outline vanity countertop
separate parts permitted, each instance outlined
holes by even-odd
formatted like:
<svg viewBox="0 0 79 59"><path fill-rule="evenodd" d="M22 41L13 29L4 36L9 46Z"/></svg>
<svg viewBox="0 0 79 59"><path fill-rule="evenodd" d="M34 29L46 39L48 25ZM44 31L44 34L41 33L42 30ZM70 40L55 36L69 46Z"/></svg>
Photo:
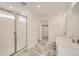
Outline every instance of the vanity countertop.
<svg viewBox="0 0 79 59"><path fill-rule="evenodd" d="M65 37L59 36L57 36L56 39L56 45L61 47L74 48L79 48L79 43L74 43L72 42L72 38L67 37L63 36Z"/></svg>

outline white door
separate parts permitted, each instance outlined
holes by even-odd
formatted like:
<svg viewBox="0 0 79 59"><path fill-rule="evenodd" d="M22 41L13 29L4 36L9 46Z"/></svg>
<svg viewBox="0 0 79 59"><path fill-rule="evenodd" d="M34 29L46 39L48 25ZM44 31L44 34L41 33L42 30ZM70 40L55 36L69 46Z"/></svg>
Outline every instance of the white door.
<svg viewBox="0 0 79 59"><path fill-rule="evenodd" d="M12 55L10 54L14 53L14 24L15 18L14 20L14 15L8 12L0 10L0 56L5 56L3 55L7 56L5 55Z"/></svg>
<svg viewBox="0 0 79 59"><path fill-rule="evenodd" d="M26 48L26 17L21 15L17 15L17 23L16 21L17 29L17 51L18 51L24 48L25 46Z"/></svg>

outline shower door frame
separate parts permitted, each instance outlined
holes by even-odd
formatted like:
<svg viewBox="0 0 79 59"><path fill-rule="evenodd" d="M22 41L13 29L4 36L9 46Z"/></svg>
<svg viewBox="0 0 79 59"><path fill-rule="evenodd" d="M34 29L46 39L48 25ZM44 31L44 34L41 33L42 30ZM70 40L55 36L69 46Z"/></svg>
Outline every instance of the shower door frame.
<svg viewBox="0 0 79 59"><path fill-rule="evenodd" d="M27 48L27 16L25 16L21 14L11 11L2 7L0 7L0 10L2 10L10 13L14 15L15 19L14 20L14 53L13 53L9 56L13 56L14 55L25 48ZM26 46L21 49L18 51L17 50L17 35L16 34L17 28L16 24L17 26L17 15L20 15L26 17Z"/></svg>

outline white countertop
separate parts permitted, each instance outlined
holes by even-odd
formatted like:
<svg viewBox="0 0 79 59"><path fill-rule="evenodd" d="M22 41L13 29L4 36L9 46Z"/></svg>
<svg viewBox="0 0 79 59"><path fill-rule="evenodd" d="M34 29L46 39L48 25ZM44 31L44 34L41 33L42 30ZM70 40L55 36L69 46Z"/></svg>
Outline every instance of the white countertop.
<svg viewBox="0 0 79 59"><path fill-rule="evenodd" d="M57 36L56 39L56 45L61 47L74 48L79 48L79 44L78 43L74 43L72 42L72 38L70 38L63 36L65 37L59 36Z"/></svg>

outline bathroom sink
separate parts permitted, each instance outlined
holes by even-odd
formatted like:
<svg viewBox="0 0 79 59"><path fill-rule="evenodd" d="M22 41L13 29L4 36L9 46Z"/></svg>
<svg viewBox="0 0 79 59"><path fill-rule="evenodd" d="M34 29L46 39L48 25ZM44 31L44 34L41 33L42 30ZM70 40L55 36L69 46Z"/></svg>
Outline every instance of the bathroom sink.
<svg viewBox="0 0 79 59"><path fill-rule="evenodd" d="M72 38L64 37L57 36L59 37L57 37L56 38L56 45L59 46L65 47L69 47L72 48L70 47L75 48L79 48L79 43L78 45L79 41L79 39L77 42L75 38L74 40L76 41L74 43Z"/></svg>

